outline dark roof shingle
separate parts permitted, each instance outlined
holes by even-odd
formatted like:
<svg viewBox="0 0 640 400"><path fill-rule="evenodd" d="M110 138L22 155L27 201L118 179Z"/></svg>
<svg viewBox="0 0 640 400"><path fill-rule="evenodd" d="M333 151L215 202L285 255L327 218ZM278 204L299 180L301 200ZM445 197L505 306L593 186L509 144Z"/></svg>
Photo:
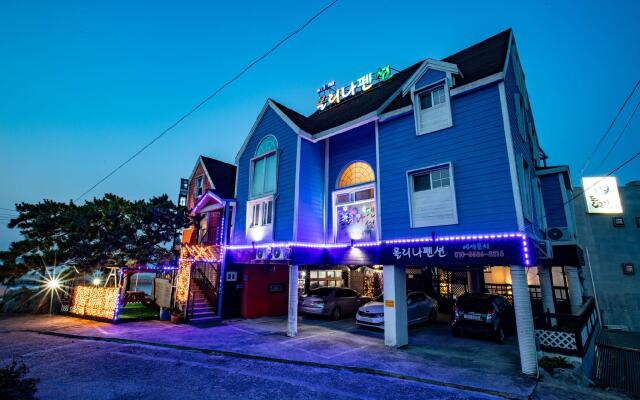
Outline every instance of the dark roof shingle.
<svg viewBox="0 0 640 400"><path fill-rule="evenodd" d="M201 156L204 165L210 178L211 178L216 189L211 189L215 194L224 199L230 199L234 197L235 193L236 167L235 165L227 163L211 158L205 156Z"/></svg>
<svg viewBox="0 0 640 400"><path fill-rule="evenodd" d="M421 61L397 73L388 81L364 93L355 96L327 110L321 112L317 111L307 117L279 103L272 100L277 107L295 124L307 133L316 134L352 121L379 109L414 73L419 68L423 61ZM457 65L463 76L456 79L455 86L460 86L502 71L507 53L511 29L506 30L469 47L442 60ZM395 110L411 104L410 96L398 96L386 107L385 111Z"/></svg>

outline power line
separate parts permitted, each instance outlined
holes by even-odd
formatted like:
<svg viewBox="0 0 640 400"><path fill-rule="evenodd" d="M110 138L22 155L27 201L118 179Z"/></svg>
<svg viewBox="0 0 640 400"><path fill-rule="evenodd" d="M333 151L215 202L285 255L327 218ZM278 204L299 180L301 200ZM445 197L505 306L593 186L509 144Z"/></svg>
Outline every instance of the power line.
<svg viewBox="0 0 640 400"><path fill-rule="evenodd" d="M13 211L11 212L19 213L16 209L12 209L8 208L0 207L0 210Z"/></svg>
<svg viewBox="0 0 640 400"><path fill-rule="evenodd" d="M566 201L562 205L563 207L568 204L572 202L576 199L584 194L588 190L600 183L603 179L612 175L624 167L631 162L636 158L640 156L640 151L619 165L606 175L607 176L602 177L597 181L587 188L582 188L582 192L575 195ZM547 214L546 211L542 217L542 223L547 222ZM527 227L533 226L533 224L527 224Z"/></svg>
<svg viewBox="0 0 640 400"><path fill-rule="evenodd" d="M238 79L258 63L267 57L287 41L294 36L302 31L322 14L338 2L340 0L334 0L326 6L316 13L299 27L290 33L278 42L267 51L249 64L229 80L223 84L212 93L193 107L192 109L182 116L145 145L92 186L75 199L74 201L78 201L117 172L119 170L143 152L158 140L178 125L206 103L213 98L224 89Z"/></svg>
<svg viewBox="0 0 640 400"><path fill-rule="evenodd" d="M624 127L620 132L609 150L605 156L598 165L596 169L597 170L601 169L600 168L608 158L609 156L613 151L621 139L627 128L634 117L640 105L640 100L639 100L634 109L632 113L628 119Z"/></svg>
<svg viewBox="0 0 640 400"><path fill-rule="evenodd" d="M622 112L628 102L633 95L640 84L640 79L639 79L632 90L623 103L610 124L608 128L597 143L595 147L589 155L586 160L580 172L580 176L583 176L584 172L589 165L591 160L610 132L618 118Z"/></svg>

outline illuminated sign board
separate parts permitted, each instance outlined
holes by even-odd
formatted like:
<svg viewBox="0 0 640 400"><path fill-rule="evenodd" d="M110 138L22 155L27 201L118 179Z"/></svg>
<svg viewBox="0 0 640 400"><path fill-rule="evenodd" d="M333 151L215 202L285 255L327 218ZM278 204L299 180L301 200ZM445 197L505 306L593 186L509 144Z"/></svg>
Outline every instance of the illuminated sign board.
<svg viewBox="0 0 640 400"><path fill-rule="evenodd" d="M616 179L615 177L584 177L582 180L584 190L584 194L587 204L587 212L590 214L619 214L623 212Z"/></svg>
<svg viewBox="0 0 640 400"><path fill-rule="evenodd" d="M370 72L359 78L355 82L353 81L348 85L336 89L335 80L324 84L317 90L319 98L316 106L317 110L322 111L330 107L338 104L343 100L368 90L378 83L386 81L392 77L390 65L378 69L376 73Z"/></svg>

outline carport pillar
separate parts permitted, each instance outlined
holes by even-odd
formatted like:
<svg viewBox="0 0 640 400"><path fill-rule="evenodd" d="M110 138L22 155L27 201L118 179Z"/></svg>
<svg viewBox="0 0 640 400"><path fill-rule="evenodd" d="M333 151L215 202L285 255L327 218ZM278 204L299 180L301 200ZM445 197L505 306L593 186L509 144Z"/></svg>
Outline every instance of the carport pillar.
<svg viewBox="0 0 640 400"><path fill-rule="evenodd" d="M384 296L384 324L385 346L400 347L408 344L407 298L406 289L406 273L403 267L391 265L384 265L383 270L383 279L384 283L383 288Z"/></svg>
<svg viewBox="0 0 640 400"><path fill-rule="evenodd" d="M523 266L515 265L511 265L510 269L516 324L521 366L521 369L524 374L534 376L537 372L537 355L535 335L529 290L526 272Z"/></svg>
<svg viewBox="0 0 640 400"><path fill-rule="evenodd" d="M467 272L468 288L468 292L478 294L482 292L482 281L481 276L482 270L472 270Z"/></svg>
<svg viewBox="0 0 640 400"><path fill-rule="evenodd" d="M553 287L551 278L550 267L541 265L537 267L540 285L543 308L543 312L555 313L555 308ZM550 322L552 326L556 326L556 319L552 317Z"/></svg>
<svg viewBox="0 0 640 400"><path fill-rule="evenodd" d="M566 273L569 295L570 304L571 308L571 313L575 315L578 314L582 306L582 288L578 268L571 266L565 266L565 273Z"/></svg>
<svg viewBox="0 0 640 400"><path fill-rule="evenodd" d="M297 336L298 330L298 272L299 270L298 265L289 265L289 287L288 310L288 314L287 337L293 337Z"/></svg>

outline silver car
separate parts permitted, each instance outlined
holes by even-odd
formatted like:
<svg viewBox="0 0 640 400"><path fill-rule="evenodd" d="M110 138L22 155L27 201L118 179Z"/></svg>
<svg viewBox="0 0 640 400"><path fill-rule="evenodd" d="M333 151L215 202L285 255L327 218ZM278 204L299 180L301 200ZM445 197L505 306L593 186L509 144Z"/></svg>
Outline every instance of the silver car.
<svg viewBox="0 0 640 400"><path fill-rule="evenodd" d="M423 292L410 292L407 297L407 310L408 324L411 325L426 321L432 322L436 320L438 315L438 302ZM378 328L384 329L384 302L383 295L380 295L371 302L367 303L359 309L356 315L356 324L362 326Z"/></svg>
<svg viewBox="0 0 640 400"><path fill-rule="evenodd" d="M299 301L298 310L300 314L309 314L330 317L335 320L339 319L344 315L355 314L358 308L372 299L369 297L363 297L353 289L347 288L325 287L321 287L312 290Z"/></svg>

